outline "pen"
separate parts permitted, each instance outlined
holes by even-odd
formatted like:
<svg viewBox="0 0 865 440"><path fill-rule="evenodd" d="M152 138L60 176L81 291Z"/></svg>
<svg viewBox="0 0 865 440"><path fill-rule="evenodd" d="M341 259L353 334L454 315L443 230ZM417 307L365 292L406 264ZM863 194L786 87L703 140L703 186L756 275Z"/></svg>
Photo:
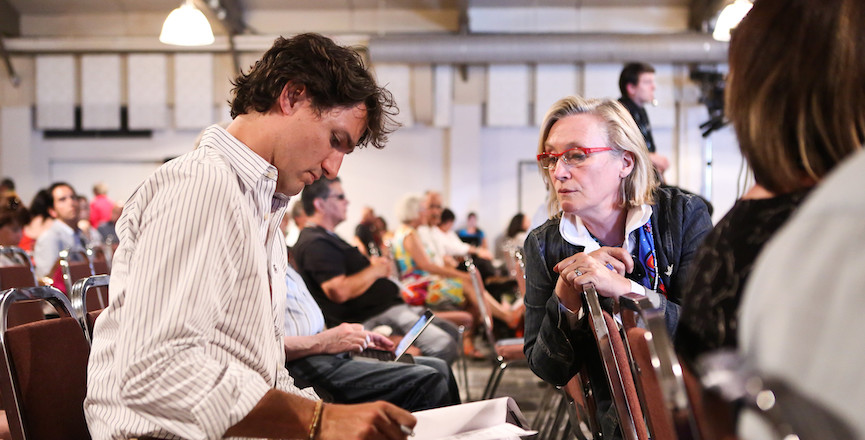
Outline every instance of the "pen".
<svg viewBox="0 0 865 440"><path fill-rule="evenodd" d="M404 425L400 425L400 430L401 428L402 433L408 436L413 436L415 435L412 429Z"/></svg>

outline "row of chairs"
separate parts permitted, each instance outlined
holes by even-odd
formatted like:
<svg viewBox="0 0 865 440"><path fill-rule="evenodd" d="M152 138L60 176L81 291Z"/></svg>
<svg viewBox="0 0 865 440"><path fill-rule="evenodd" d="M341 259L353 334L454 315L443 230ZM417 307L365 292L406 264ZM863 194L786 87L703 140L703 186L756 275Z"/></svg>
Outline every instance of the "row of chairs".
<svg viewBox="0 0 865 440"><path fill-rule="evenodd" d="M677 357L667 330L662 310L654 308L646 297L634 294L621 296L617 304L622 326L606 311L601 308L598 294L592 284L583 285L583 306L596 341L607 384L591 384L585 370L577 374L561 391L561 397L548 403L553 409L539 422L540 438L562 438L593 439L602 438L592 388L604 385L608 386L623 440L665 439L674 440L706 439L711 440L735 440L735 408L743 408L753 412L783 439L855 438L839 419L777 380L766 380L758 374L742 367L743 363L733 351L716 352L702 358L696 375Z"/></svg>
<svg viewBox="0 0 865 440"><path fill-rule="evenodd" d="M0 394L12 440L46 440L53 439L90 440L83 410L83 402L86 395L86 373L93 325L100 309L87 310L88 294L96 288L108 289L109 275L99 275L80 280L72 286L70 298L54 287L46 286L8 289L0 292L0 352ZM16 303L37 301L49 303L57 314L14 326L9 325L9 312Z"/></svg>

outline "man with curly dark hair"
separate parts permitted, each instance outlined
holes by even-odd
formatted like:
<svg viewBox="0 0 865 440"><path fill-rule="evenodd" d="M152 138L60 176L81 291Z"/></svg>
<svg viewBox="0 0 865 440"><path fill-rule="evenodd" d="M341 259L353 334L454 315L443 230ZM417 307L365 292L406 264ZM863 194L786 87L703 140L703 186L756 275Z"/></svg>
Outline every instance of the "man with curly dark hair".
<svg viewBox="0 0 865 440"><path fill-rule="evenodd" d="M319 35L306 34L287 39L279 38L250 71L234 80L231 123L225 128L215 124L204 131L197 149L165 164L142 183L126 204L116 228L121 243L114 256L111 278L111 301L95 325L88 375L88 393L84 408L93 439L145 437L203 439L234 437L333 439L354 438L403 439L415 420L409 413L384 401L358 405L326 405L311 391L297 388L286 371L283 345L287 260L286 247L279 226L291 196L321 177L335 178L345 154L362 145L382 147L394 125L391 117L396 111L389 93L377 85L357 54Z"/></svg>

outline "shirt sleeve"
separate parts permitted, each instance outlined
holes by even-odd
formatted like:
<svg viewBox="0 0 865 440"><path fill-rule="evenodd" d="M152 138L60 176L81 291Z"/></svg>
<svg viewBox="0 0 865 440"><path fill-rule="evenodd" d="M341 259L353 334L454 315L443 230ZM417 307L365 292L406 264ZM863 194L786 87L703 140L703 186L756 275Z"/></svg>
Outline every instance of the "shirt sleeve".
<svg viewBox="0 0 865 440"><path fill-rule="evenodd" d="M56 262L59 258L59 253L61 249L58 246L58 241L55 232L50 229L42 234L36 241L34 246L33 253L36 274L39 278L51 275L50 272Z"/></svg>
<svg viewBox="0 0 865 440"><path fill-rule="evenodd" d="M258 275L239 262L249 260L256 249L248 241L258 233L243 213L237 180L223 170L211 170L203 166L186 175L169 176L173 181L157 192L139 217L135 249L130 253L121 305L117 306L116 368L120 371L120 396L126 407L169 432L184 438L220 438L228 428L241 420L275 384L266 383L261 372L255 371L242 363L218 361L214 353L225 350L235 351L238 358L257 356L253 346L244 350L230 334L239 323L226 321L234 301L257 300L249 297L266 287Z"/></svg>
<svg viewBox="0 0 865 440"><path fill-rule="evenodd" d="M335 245L325 238L318 238L308 246L303 259L303 266L302 270L313 278L319 285L337 276L346 274L345 269L345 253L336 248Z"/></svg>
<svg viewBox="0 0 865 440"><path fill-rule="evenodd" d="M529 364L534 373L547 382L559 386L564 385L581 367L585 359L579 354L589 352L592 336L588 327L588 321L584 313L575 315L562 306L554 292L557 277L551 275L547 268L547 263L539 242L538 235L533 233L525 241L526 268L526 292L525 301L526 309L524 350Z"/></svg>

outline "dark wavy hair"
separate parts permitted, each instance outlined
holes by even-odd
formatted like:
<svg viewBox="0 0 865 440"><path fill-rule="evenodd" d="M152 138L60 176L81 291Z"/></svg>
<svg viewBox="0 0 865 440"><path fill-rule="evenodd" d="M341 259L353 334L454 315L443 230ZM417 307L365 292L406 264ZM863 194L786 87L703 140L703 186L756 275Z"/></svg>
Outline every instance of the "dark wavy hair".
<svg viewBox="0 0 865 440"><path fill-rule="evenodd" d="M22 227L28 224L31 219L30 213L16 193L12 191L0 195L0 227L12 224Z"/></svg>
<svg viewBox="0 0 865 440"><path fill-rule="evenodd" d="M330 195L330 185L336 182L340 182L340 179L337 177L333 179L322 177L304 188L301 195L301 202L305 213L309 216L315 215L315 209L314 200L326 198Z"/></svg>
<svg viewBox="0 0 865 440"><path fill-rule="evenodd" d="M506 235L508 238L512 238L516 236L520 232L524 232L523 223L526 215L522 213L518 213L512 217L507 228Z"/></svg>
<svg viewBox="0 0 865 440"><path fill-rule="evenodd" d="M319 34L307 33L287 39L280 37L276 39L273 45L246 74L241 73L233 82L233 98L230 102L232 118L253 111L264 113L273 108L285 86L290 83L305 87L314 109L319 113L336 108L349 108L363 103L367 112L367 128L358 142L358 146L371 145L377 148L383 148L387 141L388 134L400 126L392 118L399 112L390 92L378 86L359 55L355 50L337 45L330 39Z"/></svg>
<svg viewBox="0 0 865 440"><path fill-rule="evenodd" d="M654 73L655 71L654 67L649 64L640 62L631 62L626 64L620 74L619 81L619 88L623 97L628 97L627 89L627 85L637 85L640 75L644 73Z"/></svg>

